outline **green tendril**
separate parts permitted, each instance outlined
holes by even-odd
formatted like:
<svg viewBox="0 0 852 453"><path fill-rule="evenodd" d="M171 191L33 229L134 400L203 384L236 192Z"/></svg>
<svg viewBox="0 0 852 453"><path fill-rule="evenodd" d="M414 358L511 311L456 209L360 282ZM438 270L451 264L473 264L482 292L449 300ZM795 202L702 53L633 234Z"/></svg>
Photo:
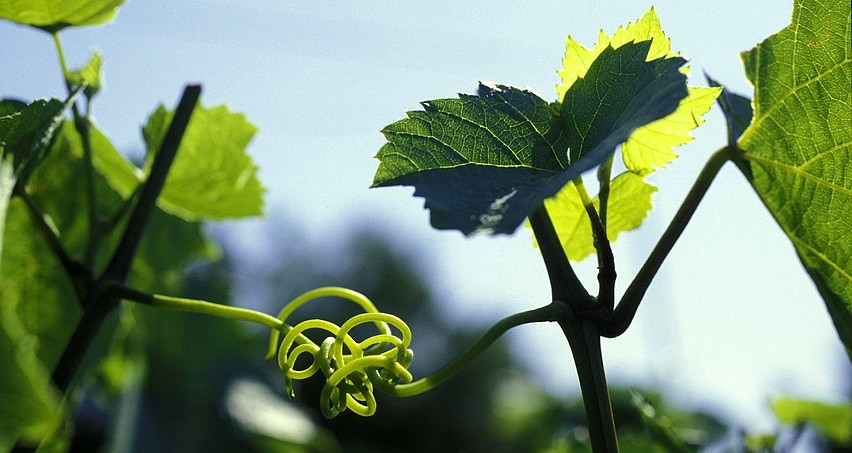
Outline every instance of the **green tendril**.
<svg viewBox="0 0 852 453"><path fill-rule="evenodd" d="M276 358L278 366L285 375L285 384L289 398L296 398L292 380L310 378L320 371L326 379L321 394L321 410L325 417L332 418L348 409L359 415L372 416L377 408L374 389L399 397L418 395L436 387L477 356L505 332L520 324L562 320L570 308L566 302L556 301L544 307L515 314L500 320L466 351L449 362L433 374L414 381L408 368L414 358L411 348L412 332L403 320L393 315L380 312L368 298L358 292L338 287L323 287L302 294L287 304L276 317L248 309L217 304L205 301L145 293L122 285L110 285L105 289L110 296L162 308L202 314L226 319L248 321L264 325L272 329L266 359ZM311 301L327 297L341 298L357 304L364 312L351 317L340 326L326 320L308 319L290 327L286 320L298 308ZM355 328L365 324L374 326L376 333L359 341L351 334ZM325 338L318 345L305 334L309 331L325 332ZM307 366L298 369L297 364L303 356L310 358Z"/></svg>
<svg viewBox="0 0 852 453"><path fill-rule="evenodd" d="M569 306L560 300L540 308L523 312L504 318L487 331L482 338L469 349L432 375L415 381L408 368L413 358L413 352L410 348L412 334L410 329L399 317L378 311L373 303L365 296L349 289L334 287L324 287L307 292L294 299L283 308L277 318L282 325L273 329L270 338L267 360L277 356L277 364L283 372L288 395L294 399L293 379L308 379L319 372L326 378L320 397L322 415L331 419L348 409L359 415L370 416L375 413L377 406L374 389L396 396L413 396L434 388L479 354L506 331L518 325L534 322L557 321L563 317ZM341 298L356 303L365 311L352 317L339 326L326 320L310 319L290 327L286 319L299 307L311 301L325 297ZM372 324L378 332L359 341L352 334L353 329L364 324ZM327 333L326 338L318 345L305 334L313 330ZM296 364L302 356L310 357L309 364L298 369Z"/></svg>
<svg viewBox="0 0 852 453"><path fill-rule="evenodd" d="M384 388L392 388L399 384L411 383L413 377L407 369L414 355L409 348L412 334L409 328L399 317L379 312L368 298L354 291L336 287L324 287L307 292L294 299L284 307L277 317L283 325L271 332L267 361L277 355L278 366L285 373L285 383L289 397L294 398L293 379L308 379L319 371L323 374L326 381L321 393L321 410L325 417L332 418L348 409L359 415L368 416L375 414L377 406L373 390L375 385ZM365 311L350 318L340 326L328 321L317 319L303 321L291 327L286 323L289 316L298 308L308 302L322 297L337 297L354 302ZM372 324L378 332L359 342L351 333L353 329L364 324ZM311 330L323 331L330 335L318 345L304 333ZM297 368L296 363L305 354L312 359L307 367ZM284 337L279 346L278 340L283 333Z"/></svg>

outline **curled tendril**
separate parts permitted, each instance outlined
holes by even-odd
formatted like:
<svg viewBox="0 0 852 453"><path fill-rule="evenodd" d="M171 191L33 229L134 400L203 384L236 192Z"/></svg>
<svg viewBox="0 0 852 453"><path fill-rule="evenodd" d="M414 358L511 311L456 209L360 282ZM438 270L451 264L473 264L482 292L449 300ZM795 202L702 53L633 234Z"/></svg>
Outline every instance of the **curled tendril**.
<svg viewBox="0 0 852 453"><path fill-rule="evenodd" d="M306 292L293 300L284 307L277 317L282 323L281 329L273 330L270 339L267 361L277 355L278 367L284 372L288 396L294 398L293 379L306 379L320 371L325 377L325 384L321 393L321 409L325 418L333 418L348 408L359 415L368 416L375 414L377 404L373 393L374 387L390 392L398 385L410 383L413 375L407 370L414 353L408 348L411 341L411 330L401 319L393 315L379 312L371 301L363 295L349 289L334 287L325 287ZM328 296L346 299L359 305L365 311L350 318L340 326L328 321L317 319L303 321L291 327L285 321L299 307L312 300ZM378 333L359 341L351 335L352 329L363 324L373 324ZM325 331L329 335L318 345L304 334L311 330ZM299 370L295 363L303 355L311 356L310 365ZM279 346L278 339L282 333L284 337ZM394 335L394 330L400 335Z"/></svg>

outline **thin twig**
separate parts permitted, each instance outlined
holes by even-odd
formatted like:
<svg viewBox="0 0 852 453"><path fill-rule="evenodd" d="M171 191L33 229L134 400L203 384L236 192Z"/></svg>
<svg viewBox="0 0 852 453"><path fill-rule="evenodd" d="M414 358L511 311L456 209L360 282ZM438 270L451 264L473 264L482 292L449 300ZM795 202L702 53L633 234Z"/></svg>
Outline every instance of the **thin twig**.
<svg viewBox="0 0 852 453"><path fill-rule="evenodd" d="M616 273L614 256L603 219L598 214L582 180L578 177L573 183L582 201L591 225L598 262L598 275L599 287L598 302L604 310L612 312L614 306Z"/></svg>
<svg viewBox="0 0 852 453"><path fill-rule="evenodd" d="M688 224L715 177L723 165L730 160L735 160L741 152L737 147L726 147L717 151L708 161L668 227L631 283L626 290L614 312L610 322L602 326L601 335L611 338L621 335L629 327L642 300L653 279L667 256Z"/></svg>

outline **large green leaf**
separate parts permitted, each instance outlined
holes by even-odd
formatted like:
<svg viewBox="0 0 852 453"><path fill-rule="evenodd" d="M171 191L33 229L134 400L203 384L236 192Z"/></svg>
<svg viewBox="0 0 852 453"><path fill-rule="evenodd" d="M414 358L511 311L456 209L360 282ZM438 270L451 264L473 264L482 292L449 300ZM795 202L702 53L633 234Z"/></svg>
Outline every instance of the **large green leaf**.
<svg viewBox="0 0 852 453"><path fill-rule="evenodd" d="M0 408L0 449L8 448L20 438L29 443L35 443L40 439L48 435L56 423L59 404L59 400L50 385L49 371L36 358L36 349L34 340L25 333L14 313L3 310L0 320L0 358L3 364L3 371L0 375L0 393L4 402Z"/></svg>
<svg viewBox="0 0 852 453"><path fill-rule="evenodd" d="M138 187L144 179L142 172L120 154L105 135L94 125L89 126L89 139L92 150L94 168L105 178L109 186L123 198L128 198ZM70 120L66 120L56 138L57 148L68 148L73 156L83 156L83 146L79 134Z"/></svg>
<svg viewBox="0 0 852 453"><path fill-rule="evenodd" d="M199 106L194 111L158 202L161 208L188 221L192 221L204 218L219 219L261 215L263 211L263 188L256 176L257 168L245 150L257 129L241 114L230 112L224 105L208 109ZM161 106L152 114L143 130L143 135L148 148L149 158L157 151L174 114Z"/></svg>
<svg viewBox="0 0 852 453"><path fill-rule="evenodd" d="M21 238L17 226L21 223L14 214L7 217L11 194L15 184L12 160L3 154L3 148L0 144L0 300L4 302L0 306L0 361L3 365L3 370L0 374L0 397L4 401L0 410L0 450L10 448L20 437L23 441L34 443L48 434L55 424L59 405L57 395L52 391L48 370L38 358L38 343L21 322L16 310L15 295L10 294L7 276L18 274L26 264L14 259L23 242L27 242L26 238ZM12 228L5 228L8 222ZM4 234L7 229L10 234Z"/></svg>
<svg viewBox="0 0 852 453"><path fill-rule="evenodd" d="M43 365L36 360L35 349L32 339L28 337L15 312L0 307L0 362L4 364L3 371L0 375L0 394L3 400L3 404L0 410L0 450L9 447L21 436L28 440L34 441L46 435L52 424L58 407L58 400L49 387L49 374ZM0 144L0 258L2 255L7 209L15 182L15 178L11 159L6 157L2 144ZM10 305L1 296L4 306ZM2 260L0 260L0 272L2 272ZM0 289L0 297L4 291Z"/></svg>
<svg viewBox="0 0 852 453"><path fill-rule="evenodd" d="M843 342L852 354L852 170L849 165L852 154L852 40L849 0L797 0L794 4L792 24L742 55L747 76L755 88L753 122L741 137L740 144L750 165L750 181L778 223L793 243L800 258L822 294Z"/></svg>
<svg viewBox="0 0 852 453"><path fill-rule="evenodd" d="M378 152L379 166L372 186L415 185L415 195L426 198L426 207L430 209L432 226L441 229L457 229L466 234L477 232L510 234L545 199L557 193L566 183L605 160L638 128L672 113L687 94L685 76L678 70L685 60L675 57L645 61L651 42L641 42L605 49L591 65L585 77L577 80L566 93L561 105L553 105L529 91L505 86L480 84L478 96L462 95L457 99L441 99L422 103L425 111L408 112L408 118L389 125L382 131L388 141Z"/></svg>
<svg viewBox="0 0 852 453"><path fill-rule="evenodd" d="M118 8L123 4L125 0L0 0L0 19L6 19L21 24L41 28L49 32L55 32L69 26L82 26L102 24L110 20L116 15Z"/></svg>

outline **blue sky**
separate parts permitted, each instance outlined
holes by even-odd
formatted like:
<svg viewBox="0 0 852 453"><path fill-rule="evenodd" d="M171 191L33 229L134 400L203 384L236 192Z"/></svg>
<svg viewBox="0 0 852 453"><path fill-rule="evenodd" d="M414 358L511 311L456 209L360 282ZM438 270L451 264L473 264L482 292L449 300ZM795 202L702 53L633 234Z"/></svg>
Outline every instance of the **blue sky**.
<svg viewBox="0 0 852 453"><path fill-rule="evenodd" d="M120 150L131 153L141 151L140 127L159 102L173 107L185 82L204 83L203 103L209 106L225 103L246 115L260 130L250 148L266 187L269 216L284 216L297 223L307 241L315 244L346 236L353 226L371 225L424 256L449 318L482 327L508 314L548 303L549 291L545 270L526 230L509 237L463 237L458 233L432 230L420 199L411 198L411 188L368 189L377 164L373 157L383 142L381 128L419 107L419 101L474 91L479 79L531 88L549 100L555 98L556 73L568 34L587 46L593 45L600 29L611 33L617 26L638 19L653 3L613 1L462 2L199 1L129 0L112 25L63 32L61 36L70 66L83 65L94 48L105 53L106 86L93 108L99 124ZM844 390L841 378L851 370L819 296L797 260L791 246L736 168L724 168L653 285L629 333L604 343L604 355L612 383L665 386L684 402L718 408L746 427L768 428L767 398L781 394L838 400ZM738 55L788 23L792 6L787 0L690 2L672 1L653 2L673 46L691 61L693 84L703 84L702 70L737 92L751 94ZM651 216L641 230L623 235L615 247L622 290L656 241L711 152L725 143L724 123L715 107L693 142L676 150L682 157L652 178L660 187ZM34 30L0 22L0 95L24 98L63 97L64 91L50 38ZM556 326L525 326L508 334L517 352L541 348L537 354L523 353L544 386L561 394L577 391L576 377L561 333ZM261 254L265 247L255 239L270 226L261 220L227 223L245 236L241 246ZM594 262L579 265L586 282L594 284Z"/></svg>

